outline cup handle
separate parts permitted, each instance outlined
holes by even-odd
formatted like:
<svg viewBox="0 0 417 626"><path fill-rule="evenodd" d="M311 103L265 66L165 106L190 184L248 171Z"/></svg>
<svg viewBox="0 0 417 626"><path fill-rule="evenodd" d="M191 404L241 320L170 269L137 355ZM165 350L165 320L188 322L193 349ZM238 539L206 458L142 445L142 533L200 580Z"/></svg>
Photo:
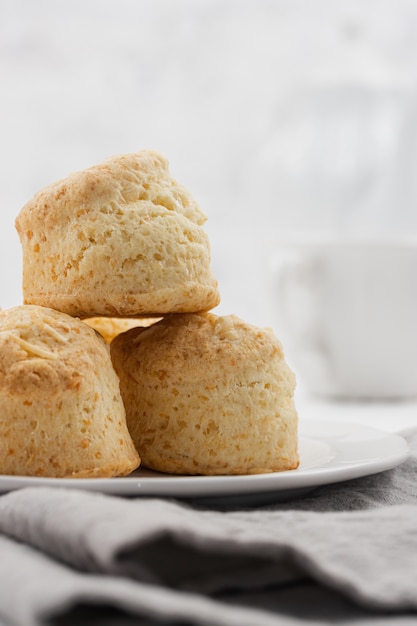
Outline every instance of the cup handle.
<svg viewBox="0 0 417 626"><path fill-rule="evenodd" d="M322 335L321 329L320 302L321 289L320 284L321 266L318 258L306 257L298 253L293 252L276 259L274 263L275 289L276 296L275 301L278 317L283 328L288 330L288 333L304 342L313 343L320 339Z"/></svg>
<svg viewBox="0 0 417 626"><path fill-rule="evenodd" d="M325 330L322 307L325 306L323 289L324 279L323 274L324 268L319 255L309 252L305 254L301 251L292 251L275 260L274 266L275 286L275 308L285 349L289 356L297 365L297 370L304 381L311 390L321 392L327 389L332 376L330 354L326 344Z"/></svg>

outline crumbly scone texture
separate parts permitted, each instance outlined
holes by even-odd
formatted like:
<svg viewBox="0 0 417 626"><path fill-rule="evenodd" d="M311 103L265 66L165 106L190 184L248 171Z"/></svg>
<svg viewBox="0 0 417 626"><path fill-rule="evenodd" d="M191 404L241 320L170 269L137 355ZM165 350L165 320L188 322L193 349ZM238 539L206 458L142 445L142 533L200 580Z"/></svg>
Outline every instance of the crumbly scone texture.
<svg viewBox="0 0 417 626"><path fill-rule="evenodd" d="M23 288L24 302L53 308L78 317L108 316L119 317L152 316L175 312L206 311L216 306L220 299L217 284L210 267L210 244L203 227L206 217L188 191L170 176L167 160L157 152L146 150L133 154L115 156L98 165L74 174L45 188L23 207L16 220L16 227L21 241L23 257Z"/></svg>
<svg viewBox="0 0 417 626"><path fill-rule="evenodd" d="M54 310L32 305L24 305L0 312L0 474L54 477L109 477L128 474L138 467L140 460L127 428L125 411L120 392L118 379L112 366L108 344L95 331L79 320Z"/></svg>
<svg viewBox="0 0 417 626"><path fill-rule="evenodd" d="M121 391L127 414L128 426L144 466L162 472L188 474L252 474L294 469L299 465L298 446L298 420L293 398L296 379L285 360L281 344L272 331L250 325L235 316L218 316L207 314L185 314L168 317L145 329L134 328L117 336L110 345L112 360L120 379Z"/></svg>
<svg viewBox="0 0 417 626"><path fill-rule="evenodd" d="M100 317L84 318L82 321L91 327L102 335L106 342L110 344L113 339L119 334L135 327L147 327L157 322L161 318L122 318Z"/></svg>

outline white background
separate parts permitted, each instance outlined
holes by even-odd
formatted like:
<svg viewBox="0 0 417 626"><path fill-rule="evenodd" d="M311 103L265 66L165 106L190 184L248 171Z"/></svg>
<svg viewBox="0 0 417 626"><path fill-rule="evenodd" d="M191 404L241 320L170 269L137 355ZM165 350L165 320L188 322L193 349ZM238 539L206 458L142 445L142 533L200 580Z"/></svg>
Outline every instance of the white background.
<svg viewBox="0 0 417 626"><path fill-rule="evenodd" d="M217 313L234 313L255 324L275 326L274 311L270 304L268 261L271 250L294 233L328 233L332 235L396 237L417 232L416 152L417 148L417 2L409 0L0 0L0 308L21 304L21 252L13 221L26 201L43 186L112 155L149 148L163 152L170 161L173 176L188 187L209 218L206 227L211 240L213 269L220 283L222 301Z"/></svg>
<svg viewBox="0 0 417 626"><path fill-rule="evenodd" d="M211 240L213 268L219 280L222 298L218 313L235 313L253 323L275 325L268 298L267 261L270 249L292 231L409 232L417 227L415 178L417 54L417 5L414 1L273 0L0 0L0 306L6 308L22 301L20 248L13 222L24 202L45 185L114 154L149 148L161 150L169 159L173 176L188 187L209 218L206 227Z"/></svg>

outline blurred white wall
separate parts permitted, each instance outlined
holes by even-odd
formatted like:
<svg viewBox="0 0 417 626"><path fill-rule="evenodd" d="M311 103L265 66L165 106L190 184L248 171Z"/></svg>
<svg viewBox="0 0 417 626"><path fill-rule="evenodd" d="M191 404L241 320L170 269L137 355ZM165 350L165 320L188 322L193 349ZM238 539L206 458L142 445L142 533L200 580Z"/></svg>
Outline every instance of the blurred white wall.
<svg viewBox="0 0 417 626"><path fill-rule="evenodd" d="M208 216L207 227L212 247L213 268L219 280L222 298L218 313L235 313L253 323L271 324L265 275L267 254L275 242L297 231L381 235L417 232L417 131L416 126L417 48L417 2L409 0L0 0L0 306L6 308L22 302L20 248L13 222L22 205L44 185L118 153L150 148L160 150L170 159L172 175L188 187Z"/></svg>

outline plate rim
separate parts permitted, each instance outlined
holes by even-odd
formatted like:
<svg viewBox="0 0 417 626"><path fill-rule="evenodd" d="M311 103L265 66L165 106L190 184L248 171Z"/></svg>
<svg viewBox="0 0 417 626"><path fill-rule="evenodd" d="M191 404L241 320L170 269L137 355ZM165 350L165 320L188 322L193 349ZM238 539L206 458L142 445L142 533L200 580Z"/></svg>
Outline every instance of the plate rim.
<svg viewBox="0 0 417 626"><path fill-rule="evenodd" d="M15 490L30 487L51 487L80 489L104 493L109 495L124 496L185 498L225 497L255 494L295 492L367 476L391 469L399 465L409 457L410 449L403 436L360 423L341 421L317 420L309 418L299 422L299 434L300 442L310 440L323 441L323 436L313 434L314 428L346 428L350 431L361 432L392 445L393 451L384 457L372 457L366 460L343 464L337 463L337 451L333 460L313 467L260 474L241 475L199 476L167 475L155 473L155 476L140 476L141 469L135 470L140 474L112 478L64 478L25 476L0 475L0 493L5 493ZM327 435L326 444L334 442L335 436ZM303 430L308 426L309 436L303 436Z"/></svg>

